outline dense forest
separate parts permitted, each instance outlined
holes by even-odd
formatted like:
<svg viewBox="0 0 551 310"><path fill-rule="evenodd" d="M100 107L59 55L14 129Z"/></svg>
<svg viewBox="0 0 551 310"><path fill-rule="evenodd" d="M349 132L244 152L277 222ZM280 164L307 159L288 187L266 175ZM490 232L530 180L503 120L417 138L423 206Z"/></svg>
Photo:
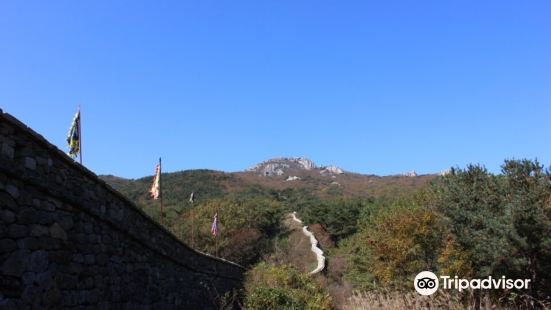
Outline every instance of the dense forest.
<svg viewBox="0 0 551 310"><path fill-rule="evenodd" d="M445 175L406 190L381 191L381 195L344 195L342 190L323 194L311 188L275 188L261 184L241 186L238 191L225 185L232 176L203 170L163 174L163 192L165 197L164 224L173 233L194 248L241 264L249 269L243 291L221 298L221 307L238 305L252 309L349 309L385 306L406 309L431 307L458 308L487 306L501 308L543 308L551 306L551 172L534 160L505 160L500 174L489 173L483 166L475 165L453 169ZM286 228L281 224L285 215L295 210L306 224L320 226L333 245L324 248L329 263L322 275L309 276L278 256L277 249L287 241ZM528 290L468 290L460 293L454 290L440 290L432 296L418 296L413 289L413 277L422 270L429 270L441 275L460 276L464 278L483 278L489 276L531 280ZM132 180L104 177L107 182L133 200L156 220L160 219L158 202L146 198L151 178ZM219 215L220 234L216 242L211 234L210 227L214 213ZM190 191L195 191L197 198L193 204L189 202Z"/></svg>

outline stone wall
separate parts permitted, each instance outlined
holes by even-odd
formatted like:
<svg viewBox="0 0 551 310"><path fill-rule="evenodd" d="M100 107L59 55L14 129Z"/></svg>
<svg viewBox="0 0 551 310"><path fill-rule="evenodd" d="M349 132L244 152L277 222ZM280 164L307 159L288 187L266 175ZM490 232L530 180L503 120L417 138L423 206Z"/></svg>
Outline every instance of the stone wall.
<svg viewBox="0 0 551 310"><path fill-rule="evenodd" d="M244 269L238 265L197 252L191 249L146 215L130 201L110 187L93 173L77 163L18 120L0 110L0 309L98 308L103 309L215 309L217 297L241 285Z"/></svg>

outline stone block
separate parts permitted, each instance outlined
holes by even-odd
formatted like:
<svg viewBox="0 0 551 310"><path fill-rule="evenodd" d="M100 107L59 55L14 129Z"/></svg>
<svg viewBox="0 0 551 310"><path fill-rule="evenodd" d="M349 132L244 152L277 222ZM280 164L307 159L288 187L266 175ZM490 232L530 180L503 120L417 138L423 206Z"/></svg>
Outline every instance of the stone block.
<svg viewBox="0 0 551 310"><path fill-rule="evenodd" d="M83 255L79 253L79 254L74 255L73 257L73 261L79 263L83 263L84 261L84 257Z"/></svg>
<svg viewBox="0 0 551 310"><path fill-rule="evenodd" d="M19 248L23 250L37 250L41 248L41 244L38 238L31 237L27 238L21 239L17 241L18 247Z"/></svg>
<svg viewBox="0 0 551 310"><path fill-rule="evenodd" d="M41 203L41 208L39 208L45 211L49 211L52 212L56 210L56 206L52 203L48 201Z"/></svg>
<svg viewBox="0 0 551 310"><path fill-rule="evenodd" d="M104 253L98 254L97 261L100 266L102 266L106 265L109 260L109 257Z"/></svg>
<svg viewBox="0 0 551 310"><path fill-rule="evenodd" d="M42 296L42 305L43 303L45 309L52 309L59 308L60 303L61 299L61 293L57 285L56 285L51 282L50 282L48 287L46 289Z"/></svg>
<svg viewBox="0 0 551 310"><path fill-rule="evenodd" d="M95 256L93 255L89 254L84 256L84 263L90 265L94 264L96 260L95 261Z"/></svg>
<svg viewBox="0 0 551 310"><path fill-rule="evenodd" d="M60 239L64 241L68 240L67 239L67 234L63 228L56 222L50 226L49 231L52 238Z"/></svg>
<svg viewBox="0 0 551 310"><path fill-rule="evenodd" d="M0 223L0 238L6 238L8 235L8 226L4 225L5 224Z"/></svg>
<svg viewBox="0 0 551 310"><path fill-rule="evenodd" d="M2 275L0 278L0 309L17 309L14 304L11 308L6 303L2 303L6 300L4 297L18 298L21 296L23 289L23 284L21 278L7 275Z"/></svg>
<svg viewBox="0 0 551 310"><path fill-rule="evenodd" d="M50 234L49 233L48 227L43 225L31 225L30 236L33 237L38 237L46 235Z"/></svg>
<svg viewBox="0 0 551 310"><path fill-rule="evenodd" d="M49 203L54 205L55 208L62 208L60 207L64 204L62 202L57 199L51 197L50 196L48 200L47 198L47 202L49 202Z"/></svg>
<svg viewBox="0 0 551 310"><path fill-rule="evenodd" d="M0 211L0 219L3 223L8 224L14 223L16 218L15 213L7 209L3 209L1 210Z"/></svg>
<svg viewBox="0 0 551 310"><path fill-rule="evenodd" d="M35 158L29 157L25 157L24 164L27 169L36 170L37 162Z"/></svg>
<svg viewBox="0 0 551 310"><path fill-rule="evenodd" d="M84 223L84 231L88 234L89 234L93 232L93 225L90 223Z"/></svg>
<svg viewBox="0 0 551 310"><path fill-rule="evenodd" d="M78 280L77 276L72 275L64 273L61 273L57 275L58 279L59 287L63 290L70 289L74 289L76 288L78 284Z"/></svg>
<svg viewBox="0 0 551 310"><path fill-rule="evenodd" d="M58 251L50 251L49 254L50 259L53 263L60 264L66 264L70 262L72 255L70 251L60 250L56 250Z"/></svg>
<svg viewBox="0 0 551 310"><path fill-rule="evenodd" d="M9 225L8 236L13 239L19 239L27 236L28 235L28 231L27 226L14 224Z"/></svg>
<svg viewBox="0 0 551 310"><path fill-rule="evenodd" d="M15 199L19 198L19 188L12 184L7 184L5 188L8 193Z"/></svg>
<svg viewBox="0 0 551 310"><path fill-rule="evenodd" d="M48 236L43 236L38 238L39 240L39 248L42 249L51 250L55 250L61 248L62 244L62 240L52 238Z"/></svg>
<svg viewBox="0 0 551 310"><path fill-rule="evenodd" d="M72 217L69 215L63 215L58 218L58 222L61 227L65 230L71 229L73 227L74 223Z"/></svg>
<svg viewBox="0 0 551 310"><path fill-rule="evenodd" d="M7 143L8 142L3 142L1 148L1 152L2 156L11 160L15 159L14 158L14 148Z"/></svg>
<svg viewBox="0 0 551 310"><path fill-rule="evenodd" d="M4 261L0 269L1 274L11 276L17 277L21 277L27 266L29 262L29 257L30 252L26 250L21 250L13 253Z"/></svg>
<svg viewBox="0 0 551 310"><path fill-rule="evenodd" d="M48 254L49 253L44 250L40 250L38 251L32 252L30 256L30 262L27 268L27 271L39 272L43 272L47 269L49 262L48 258Z"/></svg>
<svg viewBox="0 0 551 310"><path fill-rule="evenodd" d="M33 308L38 309L40 304L40 298L39 294L40 292L40 288L36 286L30 285L24 287L21 299L25 304L30 305L30 308Z"/></svg>
<svg viewBox="0 0 551 310"><path fill-rule="evenodd" d="M87 242L87 237L86 235L82 233L77 233L79 234L75 234L72 236L74 240L75 238L76 240L79 244L83 244Z"/></svg>
<svg viewBox="0 0 551 310"><path fill-rule="evenodd" d="M67 266L67 271L72 274L80 274L83 270L83 265L78 263L72 262Z"/></svg>
<svg viewBox="0 0 551 310"><path fill-rule="evenodd" d="M36 224L40 222L39 212L32 208L28 207L24 207L20 210L17 218L17 222L21 224Z"/></svg>
<svg viewBox="0 0 551 310"><path fill-rule="evenodd" d="M98 242L99 237L98 236L94 234L92 234L88 235L88 239L87 237L89 243L93 244L97 244Z"/></svg>
<svg viewBox="0 0 551 310"><path fill-rule="evenodd" d="M46 225L52 224L55 218L55 214L51 212L45 211L40 211L38 212L38 216L39 220L38 223Z"/></svg>
<svg viewBox="0 0 551 310"><path fill-rule="evenodd" d="M79 287L81 288L88 289L86 290L94 288L94 281L93 277L87 277L85 278L80 280L79 283Z"/></svg>
<svg viewBox="0 0 551 310"><path fill-rule="evenodd" d="M101 237L101 242L104 244L108 245L112 243L112 240L110 236L106 234Z"/></svg>
<svg viewBox="0 0 551 310"><path fill-rule="evenodd" d="M0 253L8 253L13 251L17 249L17 245L15 241L10 239L1 239L0 242Z"/></svg>

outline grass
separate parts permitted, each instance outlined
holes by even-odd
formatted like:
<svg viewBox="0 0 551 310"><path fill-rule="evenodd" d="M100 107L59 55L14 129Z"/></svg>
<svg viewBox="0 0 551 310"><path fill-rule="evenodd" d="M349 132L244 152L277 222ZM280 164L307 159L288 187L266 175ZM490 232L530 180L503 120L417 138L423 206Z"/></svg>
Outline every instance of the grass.
<svg viewBox="0 0 551 310"><path fill-rule="evenodd" d="M414 292L405 293L397 291L381 292L366 292L354 291L343 306L343 310L362 309L410 309L414 310L419 309L466 309L457 296L453 296L445 292L439 291L435 294L431 296L422 296Z"/></svg>
<svg viewBox="0 0 551 310"><path fill-rule="evenodd" d="M451 294L445 291L439 290L434 295L428 296L422 296L414 292L386 291L370 291L366 292L354 291L342 306L342 310L371 309L391 309L402 310L409 309L413 310L428 309L473 309L473 298L472 294L465 295L455 294ZM481 305L481 309L526 309L530 308L530 299L526 296L517 296L518 300L500 300L502 303L497 303L488 298L482 297ZM538 301L534 302L542 309L551 309L551 304Z"/></svg>

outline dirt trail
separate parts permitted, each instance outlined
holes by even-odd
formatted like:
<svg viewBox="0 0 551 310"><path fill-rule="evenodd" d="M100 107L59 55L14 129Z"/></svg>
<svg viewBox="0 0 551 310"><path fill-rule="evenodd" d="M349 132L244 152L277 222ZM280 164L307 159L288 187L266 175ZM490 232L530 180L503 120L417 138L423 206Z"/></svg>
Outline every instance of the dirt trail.
<svg viewBox="0 0 551 310"><path fill-rule="evenodd" d="M299 227L302 226L301 231L309 239L310 245L310 249L316 256L317 265L315 269L310 272L310 274L315 274L321 271L325 268L325 257L322 250L318 246L318 242L314 235L308 230L307 226L303 226L302 221L296 217L296 211L290 214L292 218L294 223L298 224Z"/></svg>
<svg viewBox="0 0 551 310"><path fill-rule="evenodd" d="M294 265L299 269L314 275L314 277L327 291L333 298L333 307L336 309L342 309L351 292L351 288L350 284L342 279L346 264L346 259L342 256L332 256L330 261L326 260L325 256L319 247L317 247L318 242L311 232L317 230L316 235L322 239L327 250L335 246L326 231L319 224L315 224L310 227L305 226L295 213L289 213L286 217L284 222L291 232L289 236L289 245L293 245L287 249L287 253L286 261ZM310 234L315 241L311 241ZM319 272L326 269L326 272ZM319 250L315 252L314 248Z"/></svg>
<svg viewBox="0 0 551 310"><path fill-rule="evenodd" d="M310 239L303 234L301 224L293 220L292 216L289 214L285 217L284 224L288 229L288 236L286 246L283 248L282 263L293 265L299 270L303 272L309 272L315 268L316 268L317 262L315 254L310 249Z"/></svg>

